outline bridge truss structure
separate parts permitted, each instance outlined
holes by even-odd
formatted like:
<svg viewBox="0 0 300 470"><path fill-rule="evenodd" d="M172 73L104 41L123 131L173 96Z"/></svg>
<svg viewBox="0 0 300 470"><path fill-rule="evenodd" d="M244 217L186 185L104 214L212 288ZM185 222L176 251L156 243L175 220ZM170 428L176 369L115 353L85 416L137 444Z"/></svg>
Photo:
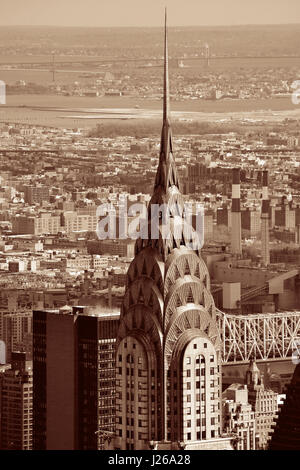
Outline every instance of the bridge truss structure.
<svg viewBox="0 0 300 470"><path fill-rule="evenodd" d="M258 361L291 360L292 356L300 357L300 311L283 312L263 314L233 315L221 312L217 309L217 320L222 343L222 358L223 364L248 362L252 359Z"/></svg>

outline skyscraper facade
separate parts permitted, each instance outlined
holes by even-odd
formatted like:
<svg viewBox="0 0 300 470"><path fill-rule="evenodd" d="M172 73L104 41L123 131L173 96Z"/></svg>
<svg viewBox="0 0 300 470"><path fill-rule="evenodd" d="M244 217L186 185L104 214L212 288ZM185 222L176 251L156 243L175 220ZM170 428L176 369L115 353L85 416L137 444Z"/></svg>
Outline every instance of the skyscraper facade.
<svg viewBox="0 0 300 470"><path fill-rule="evenodd" d="M231 248L232 254L239 256L242 252L242 246L241 242L242 238L241 229L241 218L240 195L240 168L233 168L232 193L231 221L232 226L231 229Z"/></svg>
<svg viewBox="0 0 300 470"><path fill-rule="evenodd" d="M11 357L11 367L4 372L0 383L1 391L1 407L0 414L1 418L0 425L0 448L6 450L32 450L32 434L33 424L32 419L33 397L32 368L26 361L26 353L20 352L12 352Z"/></svg>
<svg viewBox="0 0 300 470"><path fill-rule="evenodd" d="M120 313L89 313L88 309L83 307L66 307L59 310L35 311L33 317L33 373L34 377L33 400L34 417L33 426L34 449L43 450L73 450L77 449L86 450L102 449L104 443L103 436L115 431L115 345Z"/></svg>
<svg viewBox="0 0 300 470"><path fill-rule="evenodd" d="M255 415L256 430L258 437L257 444L257 448L261 450L266 449L270 438L270 434L278 409L278 394L271 390L266 389L264 385L261 373L255 362L251 361L248 369L246 372L246 382L248 390L248 400L251 405Z"/></svg>
<svg viewBox="0 0 300 470"><path fill-rule="evenodd" d="M294 372L292 380L287 388L285 401L280 407L279 413L275 423L274 424L274 428L271 434L271 438L268 449L271 450L299 450L300 442L300 415L299 411L300 405L300 365L298 364Z"/></svg>
<svg viewBox="0 0 300 470"><path fill-rule="evenodd" d="M236 384L231 384L223 393L223 425L225 433L236 434L235 450L255 450L256 438L256 429L255 414L251 406L248 401L248 390L246 385Z"/></svg>
<svg viewBox="0 0 300 470"><path fill-rule="evenodd" d="M262 251L262 260L263 266L268 266L270 263L270 255L269 224L269 213L270 207L268 193L268 171L264 169L262 179L262 192L263 190L262 199L261 224Z"/></svg>
<svg viewBox="0 0 300 470"><path fill-rule="evenodd" d="M113 448L126 449L150 449L155 442L175 449L175 443L181 442L185 447L195 448L202 443L220 438L221 429L221 371L220 346L216 322L216 313L213 298L210 292L210 281L208 271L198 248L194 249L189 245L191 230L183 220L184 202L180 190L173 152L172 137L169 116L169 98L167 32L165 27L164 93L163 120L159 161L153 194L148 209L148 238L137 238L134 257L127 274L127 286L122 306L117 341L116 372L116 437ZM159 219L159 223L155 226L152 210L154 205L163 205L168 209L170 229L168 238L163 235L164 222L163 217ZM153 229L157 231L157 237L153 236Z"/></svg>

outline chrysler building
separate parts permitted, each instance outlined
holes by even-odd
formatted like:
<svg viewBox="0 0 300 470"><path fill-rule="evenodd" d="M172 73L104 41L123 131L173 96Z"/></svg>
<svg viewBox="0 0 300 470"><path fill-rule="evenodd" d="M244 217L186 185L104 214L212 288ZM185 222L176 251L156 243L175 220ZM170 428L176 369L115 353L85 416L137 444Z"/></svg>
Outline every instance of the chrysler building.
<svg viewBox="0 0 300 470"><path fill-rule="evenodd" d="M220 344L216 322L216 312L213 298L210 291L210 280L208 270L200 254L199 248L191 247L189 233L195 231L186 226L184 218L184 201L181 195L173 150L169 103L168 52L166 19L165 18L163 119L158 167L152 197L149 204L147 225L148 233L153 226L152 205L164 205L168 208L170 229L168 238L163 235L163 219L159 217L157 225L157 237L140 238L136 240L135 256L128 270L126 288L121 311L120 324L117 337L116 368L116 436L113 444L115 449L131 449L138 450L154 448L174 449L178 448L197 449L210 442L217 442L221 436L221 371ZM180 217L182 224L176 224Z"/></svg>

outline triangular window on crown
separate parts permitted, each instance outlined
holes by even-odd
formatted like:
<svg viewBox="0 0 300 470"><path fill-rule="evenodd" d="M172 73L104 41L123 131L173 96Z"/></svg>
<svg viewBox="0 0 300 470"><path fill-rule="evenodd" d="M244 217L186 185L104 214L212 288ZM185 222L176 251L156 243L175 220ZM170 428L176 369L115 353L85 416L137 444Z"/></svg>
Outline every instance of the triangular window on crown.
<svg viewBox="0 0 300 470"><path fill-rule="evenodd" d="M188 260L186 260L185 263L185 269L184 273L185 275L189 275L190 273L190 268L188 262Z"/></svg>
<svg viewBox="0 0 300 470"><path fill-rule="evenodd" d="M138 299L139 301L139 303L144 303L144 297L142 287L140 287Z"/></svg>
<svg viewBox="0 0 300 470"><path fill-rule="evenodd" d="M187 303L194 303L194 297L193 292L191 287L189 287L188 294L186 300Z"/></svg>
<svg viewBox="0 0 300 470"><path fill-rule="evenodd" d="M177 266L175 266L175 280L179 279L180 277L181 279L181 275L179 271Z"/></svg>
<svg viewBox="0 0 300 470"><path fill-rule="evenodd" d="M147 275L147 273L146 262L144 258L142 272L143 275Z"/></svg>

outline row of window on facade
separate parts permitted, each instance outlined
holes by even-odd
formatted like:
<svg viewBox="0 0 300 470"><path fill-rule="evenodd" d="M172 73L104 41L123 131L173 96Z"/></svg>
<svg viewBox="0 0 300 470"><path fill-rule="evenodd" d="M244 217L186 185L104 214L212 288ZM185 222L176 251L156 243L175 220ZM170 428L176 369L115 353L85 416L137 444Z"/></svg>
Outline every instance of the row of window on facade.
<svg viewBox="0 0 300 470"><path fill-rule="evenodd" d="M216 404L211 404L210 407L210 411L213 413L220 409L220 404L219 402ZM203 407L197 407L196 410L196 414L201 414L205 412L205 405L201 406ZM186 415L190 415L192 414L192 410L191 407L186 407L185 409L185 413Z"/></svg>
<svg viewBox="0 0 300 470"><path fill-rule="evenodd" d="M206 439L206 431L198 431L196 434L196 439L198 440L202 440ZM218 434L216 430L211 430L211 438L213 438L217 437L220 433L220 431ZM188 440L192 440L192 433L188 432L186 435L186 439Z"/></svg>
<svg viewBox="0 0 300 470"><path fill-rule="evenodd" d="M129 439L134 439L134 431L130 430L127 430L126 433L126 438ZM147 436L148 437L146 433L138 433L138 440L142 441L143 440L147 440ZM118 432L119 437L121 437L123 436L123 432L122 429L119 429ZM133 449L135 448L133 447L131 448ZM130 448L128 449L129 451L130 449Z"/></svg>
<svg viewBox="0 0 300 470"><path fill-rule="evenodd" d="M205 364L205 358L203 355L199 355L194 358L196 364ZM192 359L189 355L187 358L186 356L186 363L187 365L191 365L192 363ZM209 358L210 362L214 362L215 358L215 356L214 355L210 355ZM204 348L208 347L207 346L207 343L204 343Z"/></svg>

